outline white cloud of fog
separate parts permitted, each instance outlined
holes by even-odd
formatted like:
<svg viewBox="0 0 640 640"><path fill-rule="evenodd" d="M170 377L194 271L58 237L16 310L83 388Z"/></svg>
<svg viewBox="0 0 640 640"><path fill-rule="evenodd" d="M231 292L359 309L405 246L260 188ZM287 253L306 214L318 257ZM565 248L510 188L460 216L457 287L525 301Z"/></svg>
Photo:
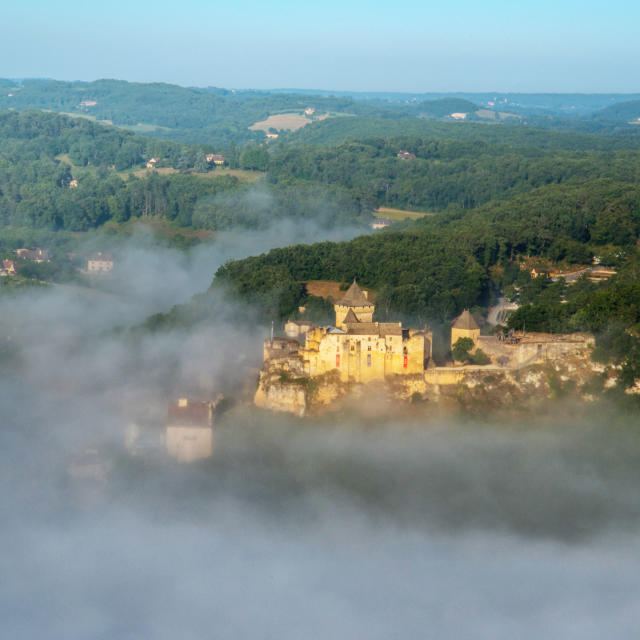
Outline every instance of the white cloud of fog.
<svg viewBox="0 0 640 640"><path fill-rule="evenodd" d="M64 511L14 515L0 533L3 547L13 550L0 558L1 575L12 577L0 587L3 627L10 637L84 638L392 638L628 638L638 626L640 585L635 528L640 511L622 477L637 483L636 451L627 456L629 440L623 435L617 445L617 470L593 448L601 433L587 433L587 444L574 446L579 430L558 434L544 430L506 434L490 427L432 426L415 433L392 423L373 430L345 424L290 425L240 412L228 418L219 439L218 455L211 462L189 469L127 461L99 501L83 509L66 501ZM605 504L615 495L617 504L597 510L578 541L566 536L577 501ZM522 530L509 496L512 484L520 485L521 513L533 507L541 529ZM544 505L551 485L565 513ZM489 506L492 518L478 522L478 515Z"/></svg>
<svg viewBox="0 0 640 640"><path fill-rule="evenodd" d="M214 459L192 467L179 467L162 460L127 457L120 449L127 420L145 418L163 424L167 400L182 392L197 395L242 384L229 373L229 363L259 364L262 336L246 336L232 320L145 336L131 344L126 333L111 333L113 326L134 324L208 287L216 267L228 258L257 253L278 244L319 238L317 229L292 225L264 233L229 235L186 256L174 251L123 247L118 254L123 275L114 294L83 295L66 286L0 301L1 325L20 355L16 364L6 359L0 379L0 617L3 637L16 638L167 638L448 638L591 639L633 637L640 621L640 559L635 538L640 518L640 444L632 429L561 417L556 424L514 428L410 418L367 419L346 415L303 422L238 408L223 418ZM114 464L106 487L70 479L66 471L71 455L101 444Z"/></svg>

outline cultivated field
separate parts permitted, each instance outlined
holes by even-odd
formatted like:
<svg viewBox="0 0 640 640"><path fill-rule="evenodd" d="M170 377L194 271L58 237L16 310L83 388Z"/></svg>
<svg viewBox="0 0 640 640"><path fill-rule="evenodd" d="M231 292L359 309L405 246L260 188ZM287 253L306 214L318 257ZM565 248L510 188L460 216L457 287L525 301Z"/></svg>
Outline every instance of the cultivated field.
<svg viewBox="0 0 640 640"><path fill-rule="evenodd" d="M284 114L272 115L263 121L255 123L248 128L255 131L260 130L268 132L270 128L278 130L298 130L313 121L304 115L297 113ZM330 116L326 114L313 118L313 120L322 120Z"/></svg>

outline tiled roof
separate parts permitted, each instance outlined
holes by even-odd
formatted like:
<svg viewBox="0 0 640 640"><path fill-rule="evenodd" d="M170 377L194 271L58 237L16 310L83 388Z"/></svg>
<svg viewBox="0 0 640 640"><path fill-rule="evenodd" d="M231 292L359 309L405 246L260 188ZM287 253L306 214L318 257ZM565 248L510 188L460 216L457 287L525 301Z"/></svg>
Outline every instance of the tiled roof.
<svg viewBox="0 0 640 640"><path fill-rule="evenodd" d="M347 328L347 333L353 335L375 335L379 336L396 335L402 335L402 328L401 323L360 323L349 324Z"/></svg>
<svg viewBox="0 0 640 640"><path fill-rule="evenodd" d="M353 309L350 308L345 317L343 321L343 324L357 323L359 322L353 310Z"/></svg>
<svg viewBox="0 0 640 640"><path fill-rule="evenodd" d="M197 402L189 401L185 406L181 406L180 403L169 403L168 410L168 419L167 424L170 426L192 426L205 428L212 426L212 405L208 402Z"/></svg>

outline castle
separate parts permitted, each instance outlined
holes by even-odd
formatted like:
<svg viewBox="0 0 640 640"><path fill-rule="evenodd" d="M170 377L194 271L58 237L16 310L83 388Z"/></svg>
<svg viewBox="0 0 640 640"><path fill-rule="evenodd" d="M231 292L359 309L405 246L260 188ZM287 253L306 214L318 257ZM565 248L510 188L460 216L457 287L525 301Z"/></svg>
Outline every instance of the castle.
<svg viewBox="0 0 640 640"><path fill-rule="evenodd" d="M471 353L482 350L489 364L482 365L464 365L451 362L438 367L433 360L433 336L427 325L422 329L403 328L401 322L373 322L375 305L355 281L334 305L335 326L314 326L306 321L286 323L284 331L289 336L266 339L264 347L264 364L254 402L259 406L304 414L310 401L307 381L325 379L325 383L315 385L315 393L323 404L329 403L337 395L336 384L343 385L394 380L406 389L407 393L422 393L430 386L437 390L439 386L461 384L469 373L480 370L516 370L532 364L558 361L573 355L583 358L589 351L593 337L581 334L511 333L507 336L481 336L480 327L467 309L453 322L451 330L451 347L461 338L469 338L473 345ZM328 391L330 377L333 389Z"/></svg>

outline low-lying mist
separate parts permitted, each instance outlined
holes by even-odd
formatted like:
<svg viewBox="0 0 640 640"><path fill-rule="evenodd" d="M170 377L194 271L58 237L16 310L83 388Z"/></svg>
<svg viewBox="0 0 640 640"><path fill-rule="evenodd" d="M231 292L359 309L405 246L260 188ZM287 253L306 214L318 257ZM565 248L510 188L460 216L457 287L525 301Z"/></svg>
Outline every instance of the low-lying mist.
<svg viewBox="0 0 640 640"><path fill-rule="evenodd" d="M217 266L229 258L258 253L276 245L311 239L295 224L287 234L282 226L263 233L228 235L187 255L172 251L123 247L109 293L58 286L1 299L2 365L0 380L0 493L2 506L0 608L3 636L10 638L350 638L633 638L640 619L640 561L636 544L640 513L640 444L633 417L618 415L612 408L600 416L560 403L541 418L498 418L478 421L440 414L426 406L418 411L357 412L302 419L259 412L249 405L261 360L263 335L249 334L233 319L251 311L223 294L214 302L227 308L224 317L186 329L133 334L123 329L207 289ZM168 401L182 395L204 400L220 391L236 400L216 425L214 457L187 466L174 463L156 449L132 455L123 448L128 424L136 421L162 433ZM88 449L95 449L109 468L104 478L77 478L68 473L71 462Z"/></svg>

